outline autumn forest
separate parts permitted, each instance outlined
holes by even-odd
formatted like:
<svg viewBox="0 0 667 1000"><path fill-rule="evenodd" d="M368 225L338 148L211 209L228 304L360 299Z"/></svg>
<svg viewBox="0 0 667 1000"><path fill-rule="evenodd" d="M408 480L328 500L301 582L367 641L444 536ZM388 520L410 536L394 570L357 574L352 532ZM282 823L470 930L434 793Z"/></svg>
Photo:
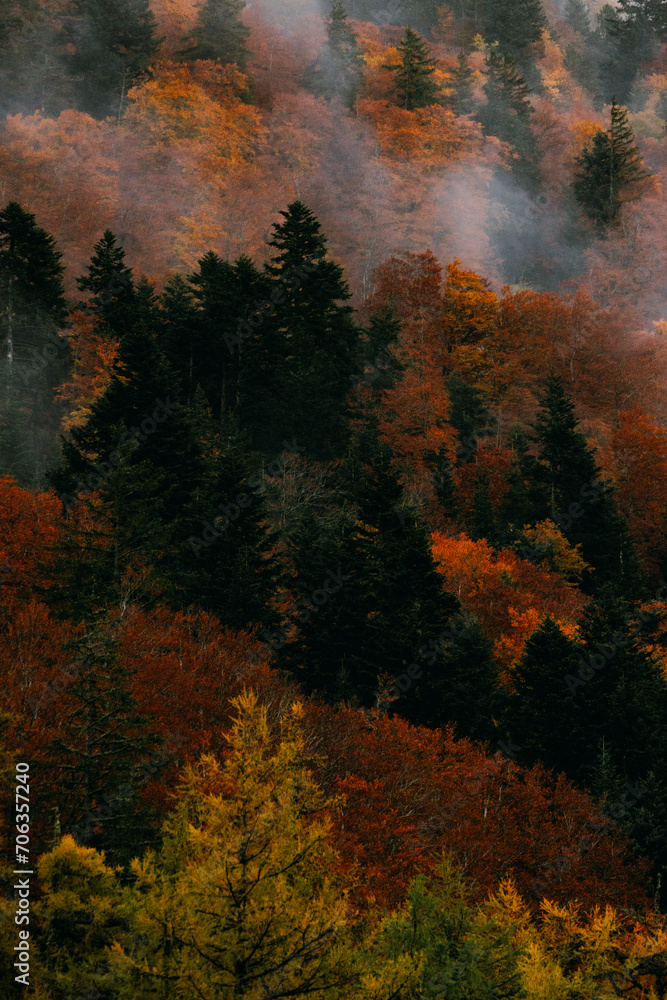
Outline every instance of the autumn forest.
<svg viewBox="0 0 667 1000"><path fill-rule="evenodd" d="M2 1000L611 1000L666 1000L667 986L667 0L28 0L3 0L0 16L0 939Z"/></svg>

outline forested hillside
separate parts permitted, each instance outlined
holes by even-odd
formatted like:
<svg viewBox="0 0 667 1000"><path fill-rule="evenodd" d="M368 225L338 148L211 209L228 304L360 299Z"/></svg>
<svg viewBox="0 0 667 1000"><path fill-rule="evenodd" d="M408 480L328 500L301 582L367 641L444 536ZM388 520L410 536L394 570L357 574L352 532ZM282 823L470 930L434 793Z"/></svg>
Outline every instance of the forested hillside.
<svg viewBox="0 0 667 1000"><path fill-rule="evenodd" d="M402 0L6 0L0 12L0 693L2 997L41 1000L417 1000L667 999L667 200L667 0Z"/></svg>

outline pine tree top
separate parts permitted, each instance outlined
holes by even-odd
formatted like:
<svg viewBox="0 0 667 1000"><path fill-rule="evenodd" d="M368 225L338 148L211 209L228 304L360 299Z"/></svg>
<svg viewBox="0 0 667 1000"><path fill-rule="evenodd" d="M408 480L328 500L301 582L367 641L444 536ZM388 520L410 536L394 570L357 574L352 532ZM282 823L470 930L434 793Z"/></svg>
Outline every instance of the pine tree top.
<svg viewBox="0 0 667 1000"><path fill-rule="evenodd" d="M14 280L18 291L27 295L49 311L58 322L64 322L67 309L62 283L62 278L65 269L62 263L63 254L58 250L53 236L37 224L35 215L23 209L17 201L10 201L0 213L0 272Z"/></svg>
<svg viewBox="0 0 667 1000"><path fill-rule="evenodd" d="M397 46L402 58L399 67L388 67L395 69L397 85L401 95L403 107L407 110L413 110L438 103L442 89L433 78L436 68L436 61L429 56L428 48L420 35L408 25L403 41Z"/></svg>
<svg viewBox="0 0 667 1000"><path fill-rule="evenodd" d="M279 213L285 220L281 223L275 223L273 238L267 243L279 251L266 266L269 273L279 273L289 267L302 265L306 261L320 261L326 257L326 238L320 233L321 225L311 210L299 200L291 203L286 210Z"/></svg>

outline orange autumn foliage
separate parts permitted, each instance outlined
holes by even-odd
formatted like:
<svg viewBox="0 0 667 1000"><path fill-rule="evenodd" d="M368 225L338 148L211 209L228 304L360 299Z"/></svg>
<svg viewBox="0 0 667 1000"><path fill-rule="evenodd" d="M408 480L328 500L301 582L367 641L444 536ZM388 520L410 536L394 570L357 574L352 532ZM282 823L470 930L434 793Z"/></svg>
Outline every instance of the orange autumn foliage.
<svg viewBox="0 0 667 1000"><path fill-rule="evenodd" d="M612 431L613 471L619 505L627 518L631 535L644 564L652 577L656 577L667 552L667 432L638 406L630 410L620 411L618 425Z"/></svg>
<svg viewBox="0 0 667 1000"><path fill-rule="evenodd" d="M445 589L456 594L464 607L477 617L486 634L494 643L494 657L504 670L508 672L521 657L525 644L545 615L550 615L568 636L576 636L576 622L584 604L584 597L558 575L526 561L510 550L494 551L485 540L474 541L462 533L456 538L446 536L437 530L432 536L432 551L436 567L443 576Z"/></svg>
<svg viewBox="0 0 667 1000"><path fill-rule="evenodd" d="M374 123L381 151L387 156L429 170L443 169L448 163L468 154L481 152L484 141L481 124L464 117L457 116L451 111L435 105L411 111L397 106L386 100L376 100L364 99L359 102L359 112Z"/></svg>
<svg viewBox="0 0 667 1000"><path fill-rule="evenodd" d="M259 111L241 99L247 88L246 78L233 66L223 66L210 61L200 60L189 66L171 62L160 63L151 68L151 77L128 91L129 106L124 119L125 126L140 136L145 144L157 151L172 150L171 155L193 158L195 167L209 177L248 163L261 146L266 133Z"/></svg>
<svg viewBox="0 0 667 1000"><path fill-rule="evenodd" d="M445 352L442 334L443 303L441 294L442 278L441 268L431 253L407 254L392 258L376 272L376 290L366 303L369 311L390 307L401 322L400 342L393 351L405 369L395 387L383 392L379 430L394 452L397 465L404 477L404 481L417 502L427 501L433 492L431 463L440 451L453 457L456 434L448 424L449 400L442 374Z"/></svg>
<svg viewBox="0 0 667 1000"><path fill-rule="evenodd" d="M37 112L30 116L10 115L0 126L0 185L5 199L12 198L37 215L40 225L56 235L60 248L66 252L69 265L69 279L83 269L92 235L112 224L119 202L119 165L114 127L109 121L101 122L81 112L68 109L56 119L45 118Z"/></svg>
<svg viewBox="0 0 667 1000"><path fill-rule="evenodd" d="M6 611L28 595L35 585L46 586L54 585L55 581L49 565L52 558L52 551L61 534L61 503L53 493L39 492L22 489L10 476L0 476L0 565L2 569L3 606Z"/></svg>
<svg viewBox="0 0 667 1000"><path fill-rule="evenodd" d="M70 344L73 361L73 368L70 380L60 385L55 397L70 408L63 421L63 430L67 431L74 427L84 426L89 416L91 405L103 394L112 376L114 363L118 354L119 340L94 333L95 322L91 316L80 310L75 310L70 315L70 327L64 332Z"/></svg>
<svg viewBox="0 0 667 1000"><path fill-rule="evenodd" d="M400 718L306 703L305 712L309 748L325 757L316 774L328 793L343 792L347 799L337 816L334 835L344 871L356 870L361 885L354 899L361 904L374 898L380 905L399 906L412 877L420 871L428 871L443 849L451 853L470 879L479 900L496 889L499 880L511 874L524 898L536 908L543 894L564 902L576 896L587 909L597 902L647 907L644 880L649 862L634 859L628 840L616 824L602 817L584 793L577 791L562 775L556 779L539 766L523 770L497 753L493 758L467 739L455 740L450 733L414 727Z"/></svg>

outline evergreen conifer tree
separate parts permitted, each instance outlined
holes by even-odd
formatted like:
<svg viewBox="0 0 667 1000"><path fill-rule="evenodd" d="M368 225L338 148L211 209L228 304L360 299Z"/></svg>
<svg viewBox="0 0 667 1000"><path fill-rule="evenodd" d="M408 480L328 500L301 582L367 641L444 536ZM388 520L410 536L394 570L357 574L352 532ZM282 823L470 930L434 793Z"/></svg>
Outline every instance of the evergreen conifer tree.
<svg viewBox="0 0 667 1000"><path fill-rule="evenodd" d="M240 16L246 5L245 0L205 0L198 12L195 26L189 37L190 46L179 53L181 58L193 60L199 59L212 60L225 64L235 64L241 72L245 72L248 55L247 39L251 30L240 20Z"/></svg>
<svg viewBox="0 0 667 1000"><path fill-rule="evenodd" d="M85 637L73 643L74 660L71 666L71 682L67 688L67 712L60 721L59 734L50 744L44 771L53 790L50 797L58 807L63 831L74 834L77 841L105 851L110 860L117 864L126 863L153 840L149 815L137 809L136 767L144 756L157 745L157 739L148 732L146 719L139 715L131 690L131 677L120 662L117 645L106 625L96 622Z"/></svg>
<svg viewBox="0 0 667 1000"><path fill-rule="evenodd" d="M469 65L467 53L463 50L458 53L458 64L453 76L454 91L451 101L454 112L458 115L465 115L473 113L476 107L476 102L473 95L472 81L475 74Z"/></svg>
<svg viewBox="0 0 667 1000"><path fill-rule="evenodd" d="M602 480L594 456L578 426L573 404L558 378L551 376L546 381L546 392L535 425L535 438L539 447L539 462L528 461L524 467L531 484L530 492L541 519L548 516L559 526L571 544L581 544L581 555L594 569L583 574L582 587L587 593L605 583L612 583L629 594L640 594L643 586L636 556L623 519L617 509L611 486Z"/></svg>
<svg viewBox="0 0 667 1000"><path fill-rule="evenodd" d="M498 546L500 542L496 511L490 496L488 475L478 472L476 479L473 501L473 515L470 530L471 537L476 540L485 539L493 546Z"/></svg>
<svg viewBox="0 0 667 1000"><path fill-rule="evenodd" d="M402 676L425 643L440 636L457 604L452 595L443 592L441 579L434 566L423 526L400 512L402 489L391 469L389 448L381 444L372 422L363 434L355 438L353 451L346 463L345 478L347 495L358 511L339 537L331 537L323 547L317 531L302 540L296 559L295 589L308 610L301 610L296 621L300 622L298 638L284 646L278 664L290 670L309 692L317 691L330 702L353 698L365 706L373 705L377 696L379 675ZM330 571L346 577L321 607L315 605ZM422 702L438 691L440 666L424 678ZM406 715L410 717L410 705L405 701Z"/></svg>
<svg viewBox="0 0 667 1000"><path fill-rule="evenodd" d="M492 656L493 644L484 634L476 619L465 620L457 618L449 626L442 641L425 644L413 657L419 670L410 687L391 704L390 710L418 725L426 725L433 728L454 724L458 735L481 741L490 740L496 733L495 721L502 717L505 702L504 693L498 682L498 672Z"/></svg>
<svg viewBox="0 0 667 1000"><path fill-rule="evenodd" d="M554 621L547 616L525 645L524 655L511 673L515 691L508 699L505 717L506 732L521 748L521 759L530 765L540 761L557 772L563 771L571 778L581 775L582 758L586 760L590 747L590 740L586 730L589 721L581 699L573 701L566 685L566 676L578 672L583 649L581 645L566 637Z"/></svg>
<svg viewBox="0 0 667 1000"><path fill-rule="evenodd" d="M79 109L99 118L112 115L118 119L122 115L126 93L139 73L146 68L157 47L156 22L148 0L74 0L74 16L67 21L68 39L72 47L72 54L67 57L70 73L77 83Z"/></svg>
<svg viewBox="0 0 667 1000"><path fill-rule="evenodd" d="M565 12L566 18L571 27L581 35L584 40L588 39L591 33L590 15L587 7L583 0L567 0L565 7Z"/></svg>
<svg viewBox="0 0 667 1000"><path fill-rule="evenodd" d="M516 996L521 991L518 962L521 952L512 936L515 927L504 927L491 915L474 908L462 874L444 852L429 874L416 875L409 887L406 906L398 913L388 916L382 925L380 941L381 954L385 960L394 959L400 954L422 957L418 988L409 991L411 996L451 997L457 1000L474 997L478 1000L499 1000Z"/></svg>
<svg viewBox="0 0 667 1000"><path fill-rule="evenodd" d="M484 4L486 25L482 34L491 41L497 41L502 51L512 55L523 63L529 47L540 41L543 30L547 27L547 22L542 6L541 0L487 0Z"/></svg>
<svg viewBox="0 0 667 1000"><path fill-rule="evenodd" d="M450 400L450 407L448 417L450 424L458 431L459 445L457 451L459 461L469 461L473 459L477 449L478 438L482 433L493 433L488 406L484 403L482 395L477 388L466 383L456 371L447 379L447 389Z"/></svg>
<svg viewBox="0 0 667 1000"><path fill-rule="evenodd" d="M77 286L80 291L88 293L90 297L87 302L82 303L83 308L93 313L96 323L96 332L109 337L122 338L134 324L136 313L136 293L132 270L125 263L125 251L117 242L115 234L110 230L106 230L101 238L95 246L86 274L77 279Z"/></svg>
<svg viewBox="0 0 667 1000"><path fill-rule="evenodd" d="M410 111L441 102L441 86L433 79L436 68L435 60L429 56L427 47L420 35L408 26L402 41L398 46L401 57L400 65L388 67L396 70L396 82L400 98L401 106Z"/></svg>
<svg viewBox="0 0 667 1000"><path fill-rule="evenodd" d="M524 77L520 75L514 58L506 53L501 53L493 46L486 57L487 80L484 86L487 102L480 110L479 117L487 132L508 143L521 156L513 167L517 174L534 183L536 178L538 151L530 125L530 117L534 111L529 99L530 90Z"/></svg>
<svg viewBox="0 0 667 1000"><path fill-rule="evenodd" d="M354 321L352 308L345 304L351 295L340 266L329 259L320 223L303 203L296 201L282 215L284 221L274 225L274 234L268 244L278 252L264 267L273 280L271 302L275 302L275 322L262 322L257 331L257 341L275 357L278 386L277 410L271 415L270 425L253 426L253 440L262 450L281 451L281 441L296 439L311 458L327 460L343 454L348 438L349 397L353 379L361 374L361 332ZM252 375L249 371L244 392L250 397Z"/></svg>
<svg viewBox="0 0 667 1000"><path fill-rule="evenodd" d="M261 291L255 288L259 281L248 281L245 289L239 290L235 266L211 251L198 261L199 270L187 278L193 288L196 309L191 326L184 330L184 341L179 345L174 344L169 357L178 364L184 350L188 356L190 369L187 374L190 402L197 386L201 386L212 411L222 424L225 409L233 406L238 390L239 353L244 349L234 335L239 317L249 314L252 290L261 299ZM185 372L179 369L180 376L186 376ZM254 270L252 263L248 262L250 269Z"/></svg>
<svg viewBox="0 0 667 1000"><path fill-rule="evenodd" d="M366 331L366 339L362 345L363 354L362 362L365 366L364 382L371 385L375 396L379 397L383 391L394 387L404 367L393 351L399 341L401 324L390 307L371 315L369 325Z"/></svg>
<svg viewBox="0 0 667 1000"><path fill-rule="evenodd" d="M58 333L67 322L67 304L64 296L62 254L57 250L54 238L36 223L35 216L23 209L19 203L12 200L0 214L0 329L3 356L0 377L0 400L3 412L0 434L0 461L3 472L13 474L26 485L41 485L45 467L54 461L57 449L53 427L57 426L62 414L54 399L55 388L66 378L70 361L70 353L66 342Z"/></svg>
<svg viewBox="0 0 667 1000"><path fill-rule="evenodd" d="M650 175L643 165L635 141L633 131L627 120L627 109L619 106L612 98L611 125L608 131L599 130L593 138L592 146L585 149L577 161L580 169L574 183L574 193L577 200L589 217L600 226L608 226L617 220L623 199L627 200L634 190L634 197L638 197L635 185Z"/></svg>
<svg viewBox="0 0 667 1000"><path fill-rule="evenodd" d="M305 74L304 83L316 96L323 96L330 100L337 95L341 97L347 107L353 107L359 87L363 77L364 61L358 42L356 34L348 23L346 10L341 0L331 0L331 6L327 22L327 42Z"/></svg>
<svg viewBox="0 0 667 1000"><path fill-rule="evenodd" d="M35 216L24 210L18 202L11 201L0 213L0 278L6 325L10 323L12 312L25 309L39 310L57 326L64 322L67 310L62 281L64 270L61 252L57 250L54 237L37 225Z"/></svg>

